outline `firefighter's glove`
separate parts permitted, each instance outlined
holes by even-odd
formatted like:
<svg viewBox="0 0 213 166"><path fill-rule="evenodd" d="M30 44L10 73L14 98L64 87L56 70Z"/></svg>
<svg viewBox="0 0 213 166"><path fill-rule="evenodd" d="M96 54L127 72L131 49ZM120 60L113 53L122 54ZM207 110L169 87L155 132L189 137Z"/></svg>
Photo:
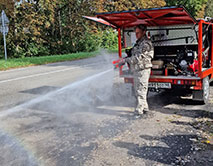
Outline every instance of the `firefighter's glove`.
<svg viewBox="0 0 213 166"><path fill-rule="evenodd" d="M125 52L127 55L127 57L131 57L132 55L132 48L128 49L126 49Z"/></svg>
<svg viewBox="0 0 213 166"><path fill-rule="evenodd" d="M123 66L124 64L125 66L125 60L123 59L121 59L118 64L119 67Z"/></svg>

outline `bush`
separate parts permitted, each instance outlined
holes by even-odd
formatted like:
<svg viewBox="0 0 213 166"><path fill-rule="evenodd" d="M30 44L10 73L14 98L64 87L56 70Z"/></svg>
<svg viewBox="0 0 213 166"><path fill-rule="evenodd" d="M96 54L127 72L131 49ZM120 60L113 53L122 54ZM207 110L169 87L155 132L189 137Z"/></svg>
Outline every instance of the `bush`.
<svg viewBox="0 0 213 166"><path fill-rule="evenodd" d="M118 41L117 36L117 32L110 28L108 28L105 30L100 29L95 32L91 31L90 29L86 27L84 33L78 31L76 35L75 33L75 38L71 38L67 36L63 38L56 43L54 40L46 43L41 43L33 41L30 37L26 37L21 43L19 40L14 40L12 36L9 37L7 41L8 46L7 44L8 56L11 58L20 58L38 56L42 56L58 54L64 54L80 52L92 52L98 50L99 48L110 49L116 49ZM0 54L4 55L4 52L0 52Z"/></svg>
<svg viewBox="0 0 213 166"><path fill-rule="evenodd" d="M117 32L112 29L108 29L104 31L103 30L102 40L101 47L103 48L110 49L114 49L118 48L118 39L117 34L118 36Z"/></svg>
<svg viewBox="0 0 213 166"><path fill-rule="evenodd" d="M44 56L49 55L50 52L49 51L47 47L33 43L26 44L22 46L16 46L12 43L11 43L8 48L8 49L10 52L10 57L13 58L20 58L36 56Z"/></svg>
<svg viewBox="0 0 213 166"><path fill-rule="evenodd" d="M101 45L101 40L99 34L89 33L91 32L86 31L85 33L85 37L80 39L78 42L77 46L78 50L78 51L83 52L85 51L88 52L96 51Z"/></svg>

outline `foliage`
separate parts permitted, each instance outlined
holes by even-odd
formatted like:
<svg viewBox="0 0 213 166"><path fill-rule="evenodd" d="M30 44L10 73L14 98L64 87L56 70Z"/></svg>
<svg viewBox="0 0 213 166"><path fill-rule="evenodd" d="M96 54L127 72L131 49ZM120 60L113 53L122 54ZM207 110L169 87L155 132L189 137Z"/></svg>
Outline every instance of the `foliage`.
<svg viewBox="0 0 213 166"><path fill-rule="evenodd" d="M169 6L175 6L180 5L185 6L192 16L197 16L197 14L203 7L203 5L208 1L206 0L165 0L168 7Z"/></svg>
<svg viewBox="0 0 213 166"><path fill-rule="evenodd" d="M111 29L108 29L102 32L101 40L102 38L101 47L104 48L108 49L112 48L111 49L119 47L118 46L117 42L118 43L117 33L113 32L115 31Z"/></svg>
<svg viewBox="0 0 213 166"><path fill-rule="evenodd" d="M206 4L204 4L200 10L199 12L198 10L196 17L199 18L204 18L205 16L205 12Z"/></svg>
<svg viewBox="0 0 213 166"><path fill-rule="evenodd" d="M205 16L213 17L213 9L212 11L213 7L213 1L212 0L208 0L205 10Z"/></svg>
<svg viewBox="0 0 213 166"><path fill-rule="evenodd" d="M92 51L96 50L100 47L109 48L117 48L117 32L104 26L95 26L97 25L82 18L83 15L94 15L95 12L128 10L131 9L156 7L165 6L165 0L97 0L0 0L0 9L5 11L10 21L9 32L7 36L7 43L8 53L10 58L41 56L52 54L63 54L84 51ZM2 37L0 34L0 43L2 48L3 42Z"/></svg>
<svg viewBox="0 0 213 166"><path fill-rule="evenodd" d="M94 3L96 7L97 5L97 12L115 11L129 10L136 9L147 8L160 7L165 6L165 1L163 0L96 0L92 3Z"/></svg>

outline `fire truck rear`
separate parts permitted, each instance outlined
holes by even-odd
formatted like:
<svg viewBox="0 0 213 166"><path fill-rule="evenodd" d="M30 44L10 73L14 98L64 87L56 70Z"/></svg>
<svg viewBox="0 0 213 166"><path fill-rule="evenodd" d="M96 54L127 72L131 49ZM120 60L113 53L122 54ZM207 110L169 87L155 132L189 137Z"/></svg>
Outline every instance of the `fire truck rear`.
<svg viewBox="0 0 213 166"><path fill-rule="evenodd" d="M133 46L136 41L134 31L134 27L139 24L143 24L147 26L147 36L150 37L154 47L154 58L152 62L153 66L149 82L149 89L152 91L179 89L183 93L192 95L194 100L200 100L207 104L209 97L210 82L213 78L213 20L210 18L195 20L184 7L164 7L162 8L146 9L105 13L97 13L97 21L109 25L118 30L118 48L119 58L122 58L122 43L124 48ZM133 83L133 77L127 65L123 67L120 67L120 76L124 78L124 83Z"/></svg>

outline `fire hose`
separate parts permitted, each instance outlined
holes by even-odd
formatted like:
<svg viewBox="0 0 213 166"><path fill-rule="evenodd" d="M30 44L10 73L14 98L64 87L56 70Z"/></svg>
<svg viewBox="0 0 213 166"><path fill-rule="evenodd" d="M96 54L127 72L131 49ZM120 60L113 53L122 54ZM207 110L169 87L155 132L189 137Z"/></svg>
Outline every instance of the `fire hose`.
<svg viewBox="0 0 213 166"><path fill-rule="evenodd" d="M125 61L124 58L121 58L112 62L114 66L114 69L118 68L124 65L125 65Z"/></svg>
<svg viewBox="0 0 213 166"><path fill-rule="evenodd" d="M114 66L114 69L118 68L124 65L125 65L126 62L125 59L130 57L133 55L131 53L132 49L133 48L129 49L126 49L125 52L127 55L125 58L121 58L112 62ZM129 67L129 64L128 65Z"/></svg>

